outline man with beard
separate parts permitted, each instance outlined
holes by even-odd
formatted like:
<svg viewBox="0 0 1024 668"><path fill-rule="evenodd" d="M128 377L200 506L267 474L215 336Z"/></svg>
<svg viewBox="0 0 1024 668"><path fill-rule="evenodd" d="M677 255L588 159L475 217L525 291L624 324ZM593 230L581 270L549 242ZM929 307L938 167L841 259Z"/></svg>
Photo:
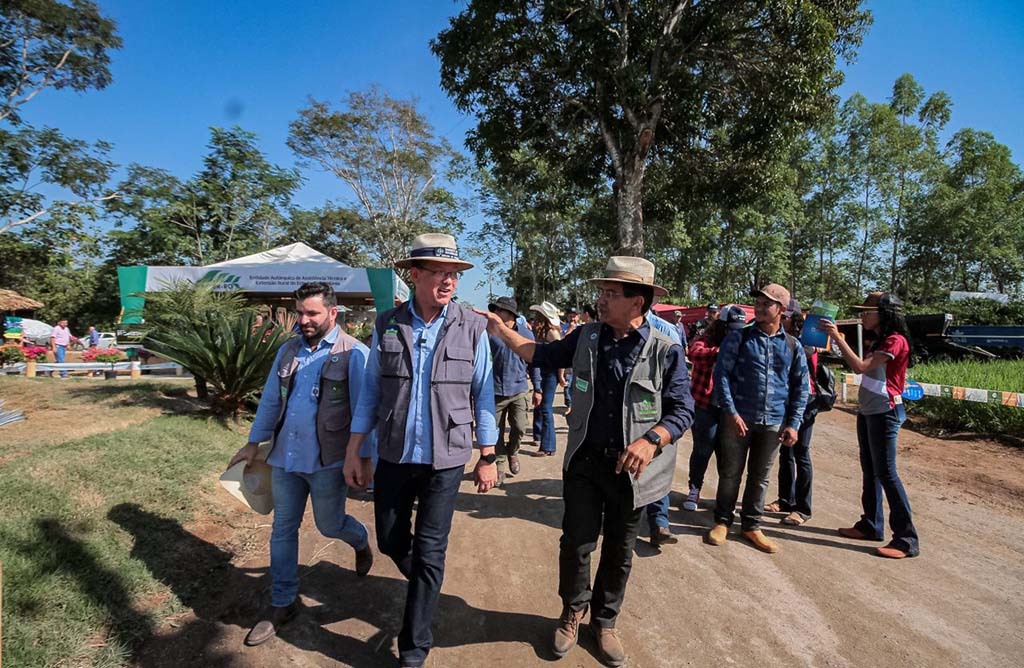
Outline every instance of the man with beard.
<svg viewBox="0 0 1024 668"><path fill-rule="evenodd" d="M345 513L347 490L342 467L348 436L347 430L357 402L368 351L365 346L335 325L338 311L335 293L328 283L306 283L295 292L296 310L301 335L282 344L266 381L247 444L234 455L228 468L243 460L249 467L257 456L258 443L270 441L271 447L266 460L271 467L274 511L270 545L271 604L245 638L246 645L259 645L272 637L298 612L298 533L305 510L307 497L311 497L316 526L324 536L341 540L355 549L356 574L365 577L374 562L365 525ZM365 443L367 457L373 444Z"/></svg>

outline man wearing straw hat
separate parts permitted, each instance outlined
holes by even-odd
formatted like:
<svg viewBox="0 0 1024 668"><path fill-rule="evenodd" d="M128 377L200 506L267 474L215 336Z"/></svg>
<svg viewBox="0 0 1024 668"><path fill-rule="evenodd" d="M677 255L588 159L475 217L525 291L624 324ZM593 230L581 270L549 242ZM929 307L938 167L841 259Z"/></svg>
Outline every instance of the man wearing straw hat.
<svg viewBox="0 0 1024 668"><path fill-rule="evenodd" d="M271 466L274 517L270 541L271 604L245 638L246 645L258 645L272 638L298 611L298 533L309 496L318 530L325 536L340 539L355 549L356 574L365 577L374 562L365 525L344 512L347 492L342 468L351 417L356 404L368 348L335 325L338 311L335 293L328 283L305 283L294 293L301 337L293 337L282 345L266 381L247 444L232 457L228 468L244 460L249 468L255 461L259 442L270 441L271 447L265 462Z"/></svg>
<svg viewBox="0 0 1024 668"><path fill-rule="evenodd" d="M505 326L496 316L489 317L488 331L501 339L526 360L540 366L573 368L573 403L563 473L564 511L559 559L559 593L564 607L553 637L553 651L563 657L576 643L579 624L590 609L590 625L605 663L618 667L625 662L625 651L615 629L631 566L632 553L645 506L665 496L670 488L677 458L675 442L692 423L693 405L682 347L644 318L656 296L666 295L665 289L654 284L654 265L643 258L616 256L609 259L604 277L593 279L598 285L597 305L601 322L582 325L562 340L546 344L531 342ZM596 577L591 585L590 560L602 530L604 534Z"/></svg>
<svg viewBox="0 0 1024 668"><path fill-rule="evenodd" d="M461 273L474 265L459 258L455 239L451 235L431 233L414 238L408 257L395 262L397 267L408 269L415 290L412 299L377 316L363 388L353 422L345 468L346 481L360 488L374 480L375 519L379 551L389 556L409 581L402 627L397 641L401 666L422 666L432 645L431 625L443 578L448 537L463 471L473 452L473 423L475 417L479 455L474 470L478 492L486 492L497 483L494 384L486 320L453 300ZM372 472L370 459L360 454L364 437L376 428L379 462ZM415 533L412 522L414 503L416 507Z"/></svg>

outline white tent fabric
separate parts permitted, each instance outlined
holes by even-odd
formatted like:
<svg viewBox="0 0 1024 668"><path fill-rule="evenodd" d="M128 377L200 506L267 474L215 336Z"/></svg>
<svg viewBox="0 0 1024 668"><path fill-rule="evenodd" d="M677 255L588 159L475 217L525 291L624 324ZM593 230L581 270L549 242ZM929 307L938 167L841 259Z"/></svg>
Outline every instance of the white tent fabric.
<svg viewBox="0 0 1024 668"><path fill-rule="evenodd" d="M306 282L322 281L332 285L339 297L371 297L370 283L365 269L351 267L317 251L303 243L298 242L251 255L201 267L167 266L151 266L147 268L145 291L160 291L170 284L183 280L194 282L209 281L216 283L216 289L221 291L238 290L253 293L288 294ZM403 301L409 298L409 287L395 275L395 297Z"/></svg>

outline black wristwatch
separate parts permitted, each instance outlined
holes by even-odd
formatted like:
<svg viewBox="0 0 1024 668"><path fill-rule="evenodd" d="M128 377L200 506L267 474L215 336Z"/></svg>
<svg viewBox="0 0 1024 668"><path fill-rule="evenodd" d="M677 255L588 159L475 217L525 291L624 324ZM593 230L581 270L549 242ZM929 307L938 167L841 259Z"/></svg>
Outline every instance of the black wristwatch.
<svg viewBox="0 0 1024 668"><path fill-rule="evenodd" d="M496 454L492 453L492 454L485 455L481 454L479 460L489 465L495 463L497 458Z"/></svg>
<svg viewBox="0 0 1024 668"><path fill-rule="evenodd" d="M641 436L657 447L661 448L662 440L660 436L655 430L651 429Z"/></svg>

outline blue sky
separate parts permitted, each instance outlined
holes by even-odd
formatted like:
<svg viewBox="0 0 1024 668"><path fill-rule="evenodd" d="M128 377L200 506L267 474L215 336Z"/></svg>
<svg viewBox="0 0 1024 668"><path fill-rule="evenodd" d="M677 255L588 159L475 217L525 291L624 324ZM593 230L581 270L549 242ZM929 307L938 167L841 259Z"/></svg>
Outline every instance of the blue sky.
<svg viewBox="0 0 1024 668"><path fill-rule="evenodd" d="M103 12L117 21L125 46L113 55L113 84L106 89L82 94L48 91L34 100L24 114L31 123L58 127L71 136L89 140L102 139L114 143L113 160L124 165L133 162L167 169L185 178L199 169L212 125L238 125L259 135L261 148L276 163L291 167L295 159L285 144L288 124L310 96L338 101L352 91L378 84L395 97L415 98L438 132L462 148L464 133L474 125L473 119L459 114L439 87L439 66L427 43L464 4L445 0L335 0L293 4L263 0L239 0L159 2L155 0L99 0ZM1024 75L1024 1L959 2L890 0L867 3L876 18L855 63L844 68L848 78L839 92L844 98L859 90L873 102L887 99L894 80L905 71L913 74L929 93L944 89L954 100L949 134L964 126L985 130L1010 147L1017 163L1024 157ZM330 175L304 170L307 181L297 199L300 205L313 207L330 200L345 202L350 196L346 186ZM488 289L476 286L484 276L473 270L459 288L465 299L481 303Z"/></svg>

